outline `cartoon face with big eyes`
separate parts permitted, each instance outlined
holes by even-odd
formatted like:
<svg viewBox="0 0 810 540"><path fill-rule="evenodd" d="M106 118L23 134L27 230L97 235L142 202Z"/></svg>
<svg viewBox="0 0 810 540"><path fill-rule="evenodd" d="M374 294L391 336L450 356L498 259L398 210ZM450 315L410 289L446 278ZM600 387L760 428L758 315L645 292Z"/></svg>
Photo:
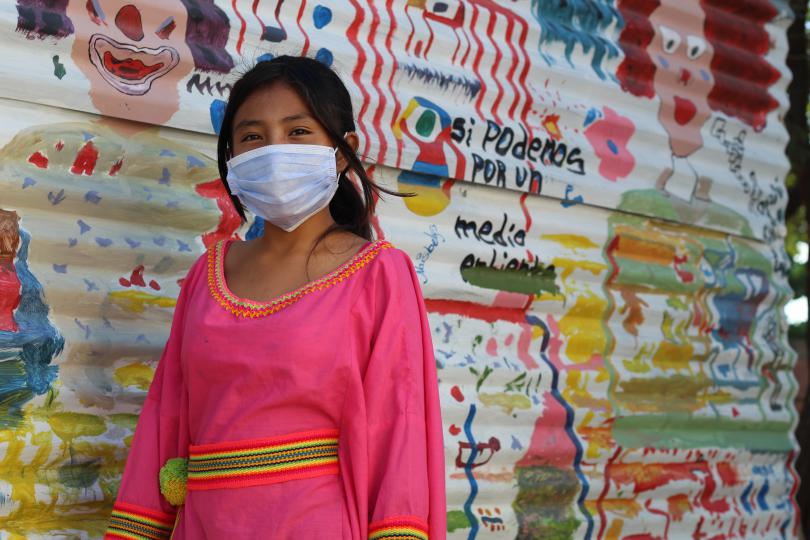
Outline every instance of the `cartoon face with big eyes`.
<svg viewBox="0 0 810 540"><path fill-rule="evenodd" d="M646 49L656 66L653 82L654 89L661 101L659 119L669 135L673 155L686 157L702 146L701 128L710 114L708 98L714 83L710 69L713 56L713 48L706 38L704 31L705 14L699 0L663 0L660 5L649 17L656 34Z"/></svg>
<svg viewBox="0 0 810 540"><path fill-rule="evenodd" d="M73 59L90 81L90 94L95 106L102 114L128 118L155 124L165 123L177 110L179 103L177 83L193 69L192 54L185 41L187 18L187 8L179 1L148 2L127 0L72 0L66 10L76 29L72 55Z"/></svg>

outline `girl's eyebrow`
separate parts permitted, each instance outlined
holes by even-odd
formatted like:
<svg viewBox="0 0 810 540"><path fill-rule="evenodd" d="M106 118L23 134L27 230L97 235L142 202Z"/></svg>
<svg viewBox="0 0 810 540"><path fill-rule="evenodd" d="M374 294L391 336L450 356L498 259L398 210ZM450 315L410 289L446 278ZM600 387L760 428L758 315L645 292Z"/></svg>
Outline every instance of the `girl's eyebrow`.
<svg viewBox="0 0 810 540"><path fill-rule="evenodd" d="M298 114L286 117L283 120L283 122L287 122L305 119L312 119L311 115L307 113L300 113Z"/></svg>
<svg viewBox="0 0 810 540"><path fill-rule="evenodd" d="M241 128L251 126L260 125L263 123L259 120L253 119L245 119L236 124L233 129L235 131Z"/></svg>

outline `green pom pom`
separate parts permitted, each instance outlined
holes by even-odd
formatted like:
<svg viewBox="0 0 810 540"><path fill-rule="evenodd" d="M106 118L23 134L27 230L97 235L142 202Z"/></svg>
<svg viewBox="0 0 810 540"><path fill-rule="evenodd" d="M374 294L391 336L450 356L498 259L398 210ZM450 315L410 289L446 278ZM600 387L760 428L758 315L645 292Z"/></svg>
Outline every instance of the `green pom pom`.
<svg viewBox="0 0 810 540"><path fill-rule="evenodd" d="M188 460L185 458L173 458L168 460L159 472L159 477L160 491L168 502L175 506L183 505L186 494L187 470Z"/></svg>

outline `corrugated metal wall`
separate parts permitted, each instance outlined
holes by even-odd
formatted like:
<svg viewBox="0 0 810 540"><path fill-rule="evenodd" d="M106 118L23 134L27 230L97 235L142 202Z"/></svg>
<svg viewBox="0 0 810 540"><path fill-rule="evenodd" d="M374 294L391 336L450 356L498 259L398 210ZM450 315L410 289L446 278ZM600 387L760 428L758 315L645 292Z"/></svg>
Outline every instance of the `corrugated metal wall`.
<svg viewBox="0 0 810 540"><path fill-rule="evenodd" d="M381 202L375 230L412 255L426 295L437 356L444 416L449 538L793 538L796 534L793 352L788 348L783 305L790 298L783 247L787 134L780 121L787 107L786 30L791 16L782 2L763 0L379 0L178 0L18 0L0 5L0 420L0 538L101 537L138 413L168 330L180 278L204 248L237 228L217 177L214 135L231 82L251 64L281 53L307 54L337 68L355 97L365 159L378 182L419 196Z"/></svg>

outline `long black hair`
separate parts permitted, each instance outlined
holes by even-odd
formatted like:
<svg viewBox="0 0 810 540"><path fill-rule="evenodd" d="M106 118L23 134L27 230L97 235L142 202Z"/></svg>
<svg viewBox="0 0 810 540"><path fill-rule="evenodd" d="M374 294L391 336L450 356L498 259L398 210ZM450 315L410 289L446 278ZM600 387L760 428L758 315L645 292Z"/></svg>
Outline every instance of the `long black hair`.
<svg viewBox="0 0 810 540"><path fill-rule="evenodd" d="M336 230L349 231L368 240L372 240L371 219L374 209L375 198L381 192L398 196L407 195L381 188L369 178L357 154L344 139L344 133L356 131L350 94L338 75L331 69L320 62L310 58L285 55L261 62L247 72L233 85L225 111L218 138L217 154L220 177L242 219L246 220L245 209L239 200L230 190L226 181L227 173L227 162L233 155L232 131L234 118L238 109L251 94L277 82L283 82L296 91L306 103L314 117L323 127L331 139L348 161L348 169L340 172L337 191L328 206L335 225L324 233L321 238ZM360 191L346 174L351 170L360 182Z"/></svg>

